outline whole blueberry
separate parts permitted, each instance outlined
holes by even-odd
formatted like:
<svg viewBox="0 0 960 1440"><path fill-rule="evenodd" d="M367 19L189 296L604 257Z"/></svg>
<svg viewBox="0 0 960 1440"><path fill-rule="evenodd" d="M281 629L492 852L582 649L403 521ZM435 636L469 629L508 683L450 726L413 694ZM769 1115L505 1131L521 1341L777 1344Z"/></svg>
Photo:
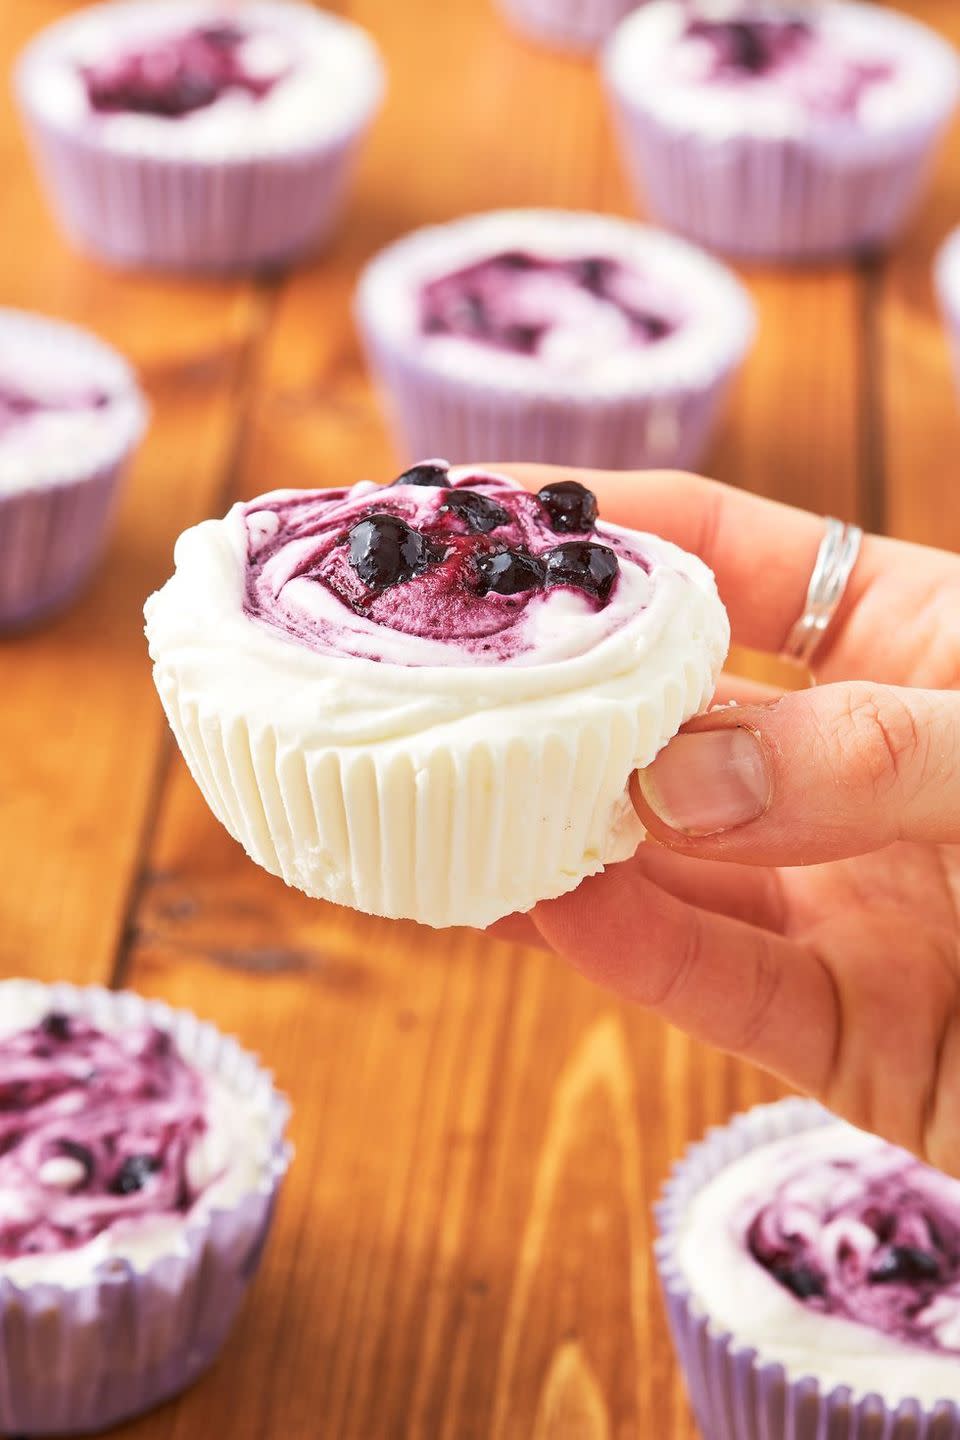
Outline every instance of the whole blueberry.
<svg viewBox="0 0 960 1440"><path fill-rule="evenodd" d="M418 464L404 472L391 483L395 486L404 485L446 487L449 483L449 466L444 462Z"/></svg>
<svg viewBox="0 0 960 1440"><path fill-rule="evenodd" d="M432 560L439 558L425 537L397 516L378 512L352 526L348 535L350 564L361 581L370 588L381 590L410 580L424 571Z"/></svg>
<svg viewBox="0 0 960 1440"><path fill-rule="evenodd" d="M41 1020L38 1028L48 1038L62 1043L68 1041L72 1034L72 1024L70 1016L62 1012L53 1011L49 1013Z"/></svg>
<svg viewBox="0 0 960 1440"><path fill-rule="evenodd" d="M562 534L582 534L592 529L598 517L598 505L596 496L579 482L570 480L556 482L541 488L537 497L545 508L553 531Z"/></svg>
<svg viewBox="0 0 960 1440"><path fill-rule="evenodd" d="M125 1159L110 1184L110 1192L117 1195L128 1195L141 1191L149 1180L161 1167L161 1161L152 1155L132 1155Z"/></svg>
<svg viewBox="0 0 960 1440"><path fill-rule="evenodd" d="M608 600L619 573L619 563L615 552L608 547L590 542L573 541L554 548L544 557L546 569L545 582L546 588L565 586L578 589L603 603Z"/></svg>
<svg viewBox="0 0 960 1440"><path fill-rule="evenodd" d="M504 595L512 595L542 588L544 581L544 568L540 559L524 551L503 550L482 555L477 558L477 567L479 578L478 590L481 595L492 593Z"/></svg>
<svg viewBox="0 0 960 1440"><path fill-rule="evenodd" d="M509 522L511 517L507 509L488 497L472 490L450 490L441 510L454 514L464 522L471 532L485 534Z"/></svg>
<svg viewBox="0 0 960 1440"><path fill-rule="evenodd" d="M775 1279L798 1299L803 1300L820 1297L824 1294L824 1281L812 1268L802 1264L796 1265L783 1264L774 1267L772 1272Z"/></svg>
<svg viewBox="0 0 960 1440"><path fill-rule="evenodd" d="M603 295L616 267L614 261L605 257L589 257L571 263L573 272L579 284L590 293L599 296Z"/></svg>
<svg viewBox="0 0 960 1440"><path fill-rule="evenodd" d="M939 1279L940 1263L936 1256L919 1247L903 1245L893 1245L880 1259L870 1272L870 1280L874 1283L914 1283Z"/></svg>

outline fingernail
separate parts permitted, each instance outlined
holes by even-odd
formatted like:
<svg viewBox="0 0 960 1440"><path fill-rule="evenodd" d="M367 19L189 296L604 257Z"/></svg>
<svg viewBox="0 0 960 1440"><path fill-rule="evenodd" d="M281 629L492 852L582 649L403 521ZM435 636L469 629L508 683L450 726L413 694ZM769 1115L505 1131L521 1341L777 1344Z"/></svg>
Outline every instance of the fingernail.
<svg viewBox="0 0 960 1440"><path fill-rule="evenodd" d="M673 829L692 836L712 836L755 821L768 809L771 787L764 752L757 735L744 727L678 734L645 771L640 772L637 779L646 802L662 822Z"/></svg>

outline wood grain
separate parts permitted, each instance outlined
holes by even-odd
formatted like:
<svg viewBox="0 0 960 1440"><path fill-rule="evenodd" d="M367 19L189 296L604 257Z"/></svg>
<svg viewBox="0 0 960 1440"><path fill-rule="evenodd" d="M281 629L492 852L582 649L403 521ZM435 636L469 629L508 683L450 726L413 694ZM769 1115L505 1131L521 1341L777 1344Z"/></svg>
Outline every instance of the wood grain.
<svg viewBox="0 0 960 1440"><path fill-rule="evenodd" d="M253 867L213 820L166 739L140 632L141 599L169 570L173 535L196 518L261 489L390 476L398 462L362 363L351 319L351 291L365 258L411 225L498 205L541 203L629 211L596 76L588 65L547 55L509 35L486 0L343 0L335 7L373 30L390 64L390 97L367 152L347 225L329 252L280 282L220 285L111 274L69 253L44 215L10 110L0 116L5 205L0 284L3 301L50 310L91 325L124 348L145 373L156 422L134 472L108 563L80 607L53 627L0 647L0 968L126 984L201 1012L260 1051L294 1100L298 1155L262 1275L221 1365L185 1398L117 1433L133 1440L290 1440L319 1436L350 1440L693 1440L650 1265L651 1204L673 1157L707 1125L778 1091L775 1082L615 1004L547 957L460 932L441 934L367 919L309 901ZM959 427L929 289L928 256L957 207L956 135L928 209L889 265L746 273L761 317L758 341L708 467L749 489L846 516L882 514L913 537L960 544L960 510L946 485ZM0 58L5 66L29 31L70 7L54 0L0 9ZM949 0L912 0L912 8L960 36Z"/></svg>

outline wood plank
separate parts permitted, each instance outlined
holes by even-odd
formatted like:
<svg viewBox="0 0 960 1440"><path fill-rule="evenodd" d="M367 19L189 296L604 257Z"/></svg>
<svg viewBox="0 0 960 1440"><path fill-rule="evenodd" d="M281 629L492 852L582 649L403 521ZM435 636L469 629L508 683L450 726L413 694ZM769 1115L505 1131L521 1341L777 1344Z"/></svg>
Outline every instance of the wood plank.
<svg viewBox="0 0 960 1440"><path fill-rule="evenodd" d="M6 93L0 110L0 165L4 178L4 231L0 302L40 310L93 328L127 354L141 373L153 408L153 425L125 494L111 551L92 588L66 617L38 631L0 641L0 847L5 878L0 896L0 970L79 980L106 980L111 975L166 739L150 681L142 634L142 601L169 571L172 542L184 525L219 507L231 468L241 398L267 302L245 285L207 285L112 273L69 252L42 205ZM0 71L6 74L26 35L71 7L43 0L32 5L4 7L0 20Z"/></svg>

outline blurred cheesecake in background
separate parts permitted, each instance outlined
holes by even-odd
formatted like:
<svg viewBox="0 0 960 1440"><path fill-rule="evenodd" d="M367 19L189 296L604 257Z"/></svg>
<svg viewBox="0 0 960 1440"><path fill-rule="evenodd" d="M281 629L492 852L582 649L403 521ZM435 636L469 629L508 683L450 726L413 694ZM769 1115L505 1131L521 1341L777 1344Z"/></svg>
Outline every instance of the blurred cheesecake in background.
<svg viewBox="0 0 960 1440"><path fill-rule="evenodd" d="M126 463L146 427L146 408L131 368L120 355L89 333L63 323L19 311L0 309L0 629L21 626L45 617L68 603L89 578L102 552Z"/></svg>
<svg viewBox="0 0 960 1440"><path fill-rule="evenodd" d="M375 257L361 278L356 305L359 327L406 456L442 454L461 462L473 455L610 469L693 466L702 458L729 387L753 338L755 317L748 294L729 271L681 240L615 217L575 212L538 210L493 212L414 232Z"/></svg>
<svg viewBox="0 0 960 1440"><path fill-rule="evenodd" d="M934 151L955 106L958 84L957 54L936 33L890 8L847 0L778 4L763 0L652 0L624 21L606 48L605 71L626 164L640 200L660 221L709 246L727 252L784 260L867 252L889 244L908 219L920 195Z"/></svg>
<svg viewBox="0 0 960 1440"><path fill-rule="evenodd" d="M43 31L28 47L17 68L16 87L32 145L54 209L71 239L104 260L129 265L225 270L289 261L326 238L339 217L359 144L381 99L384 73L373 43L360 28L293 0L261 0L228 10L213 0L133 0L81 11Z"/></svg>

